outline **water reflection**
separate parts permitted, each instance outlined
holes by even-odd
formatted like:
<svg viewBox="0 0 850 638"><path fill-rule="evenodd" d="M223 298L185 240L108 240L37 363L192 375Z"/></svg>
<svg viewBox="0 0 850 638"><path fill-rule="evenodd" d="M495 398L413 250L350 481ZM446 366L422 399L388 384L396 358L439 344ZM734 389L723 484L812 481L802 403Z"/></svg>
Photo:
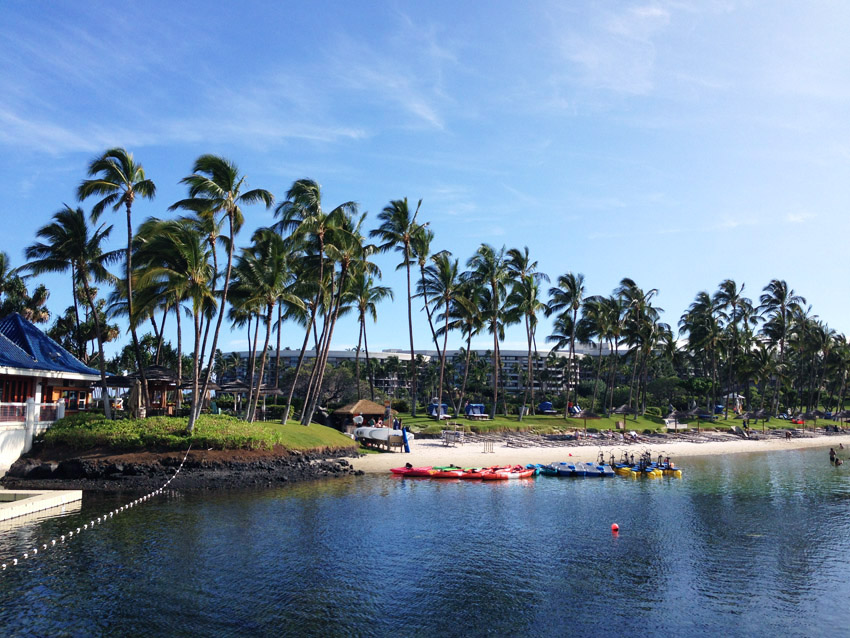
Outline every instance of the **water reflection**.
<svg viewBox="0 0 850 638"><path fill-rule="evenodd" d="M0 575L0 624L7 635L240 635L467 636L523 632L678 632L685 636L722 630L726 635L811 635L816 629L843 621L840 602L848 593L842 560L849 548L846 502L850 491L850 469L829 467L824 450L686 460L683 480L567 479L540 477L533 481L483 482L404 480L391 477L356 477L271 490L222 493L175 493L134 508L21 568ZM13 556L35 540L52 538L118 505L117 495L86 495L80 513L32 524L23 531L0 534L0 556ZM618 536L609 531L614 521L621 526Z"/></svg>

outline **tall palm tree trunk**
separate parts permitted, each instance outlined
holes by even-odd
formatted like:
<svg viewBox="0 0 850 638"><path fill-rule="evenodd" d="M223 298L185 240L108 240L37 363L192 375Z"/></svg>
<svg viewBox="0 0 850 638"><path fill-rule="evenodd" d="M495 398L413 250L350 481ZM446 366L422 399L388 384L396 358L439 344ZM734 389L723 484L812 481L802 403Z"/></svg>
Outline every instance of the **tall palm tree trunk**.
<svg viewBox="0 0 850 638"><path fill-rule="evenodd" d="M347 269L343 268L340 274L336 302L331 304L333 312L328 332L316 385L315 393L310 405L309 415L307 421L304 425L309 425L312 419L320 399L321 389L322 384L335 326L340 310Z"/></svg>
<svg viewBox="0 0 850 638"><path fill-rule="evenodd" d="M249 391L248 400L246 408L246 421L250 421L249 416L250 409L253 404L253 400L255 392L256 359L258 336L260 324L260 316L256 316L256 322L254 330L253 345L251 345L250 336L250 319L249 322L249 344L248 379ZM256 392L259 393L259 386L256 386Z"/></svg>
<svg viewBox="0 0 850 638"><path fill-rule="evenodd" d="M133 237L131 213L132 197L127 199L125 206L126 210L127 224L127 241L126 264L127 289L128 303L128 313L132 340L141 382L143 395L146 408L150 408L150 399L147 380L145 372L134 319L133 306L132 269L132 241Z"/></svg>
<svg viewBox="0 0 850 638"><path fill-rule="evenodd" d="M497 411L497 406L499 379L500 357L498 343L498 306L497 289L495 285L491 285L491 289L493 302L493 317L491 321L491 326L494 338L493 361L493 409L492 414L494 419Z"/></svg>
<svg viewBox="0 0 850 638"><path fill-rule="evenodd" d="M293 397L297 382L303 363L307 346L314 320L315 312L315 308L311 313L305 333L304 341L303 341L290 389L284 414L281 422L285 424L289 417Z"/></svg>
<svg viewBox="0 0 850 638"><path fill-rule="evenodd" d="M276 349L275 376L275 388L279 390L280 380L280 366L281 356L280 352L281 348L282 318L282 307L283 303L281 300L278 304L277 338ZM277 406L277 397L275 403Z"/></svg>
<svg viewBox="0 0 850 638"><path fill-rule="evenodd" d="M426 313L426 315L434 344L437 351L438 357L442 357L438 340L433 324L432 315L433 314L430 308L426 289L424 285L425 279L425 270L423 266L421 269L421 279L422 285L424 306Z"/></svg>
<svg viewBox="0 0 850 638"><path fill-rule="evenodd" d="M231 277L232 271L232 261L234 249L234 226L233 211L228 211L229 234L228 257L224 285L222 291L222 295L211 348L210 360L204 379L202 386L202 394L205 395L209 385L213 366L212 361L217 345L224 314ZM190 428L193 428L194 422L200 414L202 401L197 401L193 399L192 410L190 416ZM198 340L200 338L200 326L199 328ZM200 340L197 345L200 347ZM202 357L204 353L200 353Z"/></svg>
<svg viewBox="0 0 850 638"><path fill-rule="evenodd" d="M95 306L93 296L86 280L83 278L83 284L88 304L92 310L99 355L99 367L101 378L101 384L103 396L104 412L107 419L112 419L112 414L106 379L105 358L103 346L103 341L99 318Z"/></svg>
<svg viewBox="0 0 850 638"><path fill-rule="evenodd" d="M301 424L306 426L309 425L312 414L311 407L314 395L320 393L320 386L316 386L319 376L319 372L325 349L325 345L330 325L330 314L332 310L333 303L331 301L331 307L326 309L323 321L322 331L315 346L315 362L312 370L305 395L304 411L302 411ZM333 291L333 281L331 290Z"/></svg>
<svg viewBox="0 0 850 638"><path fill-rule="evenodd" d="M355 376L357 392L357 399L361 400L360 371L360 352L362 343L364 324L364 319L363 314L361 311L360 324L360 328L358 337L358 341L355 353Z"/></svg>
<svg viewBox="0 0 850 638"><path fill-rule="evenodd" d="M178 301L174 306L176 315L177 331L177 368L178 386L176 390L176 409L179 411L182 405L182 392L181 387L183 374L182 366L183 362L182 357L182 340L181 317L180 318L181 310L180 304Z"/></svg>
<svg viewBox="0 0 850 638"><path fill-rule="evenodd" d="M155 355L155 366L160 364L161 353L164 337L164 330L169 308L167 304L163 307L163 315L161 323L159 328L157 340L157 347Z"/></svg>
<svg viewBox="0 0 850 638"><path fill-rule="evenodd" d="M569 372L571 379L574 375L575 344L575 336L578 310L574 309L571 329L570 346L570 351ZM572 386L573 387L574 403L577 403L577 388L578 384L574 378Z"/></svg>
<svg viewBox="0 0 850 638"><path fill-rule="evenodd" d="M601 374L602 360L602 341L600 338L598 359L597 366L597 371L595 376L594 387L592 398L591 409L590 407L591 412L595 411L595 403L598 392L598 385L600 378Z"/></svg>
<svg viewBox="0 0 850 638"><path fill-rule="evenodd" d="M463 410L465 392L468 379L469 367L471 352L470 354L471 337L472 335L470 330L467 340L467 343L465 359L464 375L461 390L459 405Z"/></svg>
<svg viewBox="0 0 850 638"><path fill-rule="evenodd" d="M445 354L446 350L449 321L449 303L447 299L445 306L445 314L444 337L441 361L438 396L437 417L438 421L440 420L443 400L443 387L446 358Z"/></svg>
<svg viewBox="0 0 850 638"><path fill-rule="evenodd" d="M365 322L364 320L363 331L363 336L366 360L367 374L369 380L370 392L370 398L373 402L375 398L374 391L374 383L373 372L370 360Z"/></svg>
<svg viewBox="0 0 850 638"><path fill-rule="evenodd" d="M262 385L267 357L268 346L270 341L272 318L275 304L268 304L267 308L265 325L266 329L265 339L260 364L257 385L257 390L254 394L252 402L249 407L248 422L254 422L256 419L256 411L259 398L262 389ZM257 328L259 329L259 316L258 319L258 324Z"/></svg>
<svg viewBox="0 0 850 638"><path fill-rule="evenodd" d="M199 364L201 341L201 328L197 311L194 315L194 342L192 382L192 395L190 411L190 416L187 428L188 435L193 434L196 420L193 416L199 413L198 405L199 401Z"/></svg>
<svg viewBox="0 0 850 638"><path fill-rule="evenodd" d="M77 288L77 281L76 268L73 260L71 263L72 291L75 319L75 325L76 331L75 335L78 349L78 355L81 361L86 362L87 360L87 350L81 334L80 325L80 321L77 296L76 292Z"/></svg>
<svg viewBox="0 0 850 638"><path fill-rule="evenodd" d="M407 286L408 321L409 325L410 358L411 415L414 419L416 417L417 399L417 375L414 348L412 320L412 305L411 286L409 256L409 246L405 242L404 253L404 257L406 266Z"/></svg>
<svg viewBox="0 0 850 638"><path fill-rule="evenodd" d="M531 385L532 363L532 337L528 317L526 314L525 319L525 324L527 335L527 342L528 348L527 363L526 380L523 397L523 405L518 416L518 420L522 421L527 403L529 388Z"/></svg>

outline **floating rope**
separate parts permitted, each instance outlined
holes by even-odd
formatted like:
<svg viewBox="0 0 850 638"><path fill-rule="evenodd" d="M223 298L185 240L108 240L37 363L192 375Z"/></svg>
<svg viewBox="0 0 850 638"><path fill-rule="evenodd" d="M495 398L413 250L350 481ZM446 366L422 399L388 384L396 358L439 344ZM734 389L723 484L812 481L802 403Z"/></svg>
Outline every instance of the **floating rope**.
<svg viewBox="0 0 850 638"><path fill-rule="evenodd" d="M126 511L135 506L145 502L153 497L162 493L177 476L184 465L192 446L190 444L180 464L174 474L159 488L151 492L90 521L79 527L73 528L64 534L59 536L59 539L51 539L49 543L42 543L40 550L37 545L23 554L21 559L14 557L10 563L1 563L0 571L5 571L10 567L18 566L22 561L29 560L36 557L40 551L44 552L55 547L57 543L61 545L82 532L92 529L117 515Z"/></svg>

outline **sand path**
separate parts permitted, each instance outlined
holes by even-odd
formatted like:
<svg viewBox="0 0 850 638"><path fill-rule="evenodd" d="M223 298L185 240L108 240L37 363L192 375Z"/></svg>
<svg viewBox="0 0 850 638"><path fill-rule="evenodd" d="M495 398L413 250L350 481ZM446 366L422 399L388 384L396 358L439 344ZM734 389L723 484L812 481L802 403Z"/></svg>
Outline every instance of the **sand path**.
<svg viewBox="0 0 850 638"><path fill-rule="evenodd" d="M850 457L850 434L807 436L787 440L780 437L769 437L758 440L733 439L726 435L705 434L703 442L676 441L672 438L659 441L650 436L639 442L628 444L619 443L600 445L589 442L577 445L572 441L556 446L534 446L516 447L507 443L511 438L493 442L493 453L484 453L484 441L476 438L462 445L446 448L439 439L420 439L412 442L410 453L385 453L369 454L351 461L353 468L369 473L383 473L410 462L415 467L453 464L457 466L466 467L570 461L595 461L600 450L604 450L606 458L613 452L619 458L624 448L636 456L648 448L654 456L663 453L672 457L678 462L681 457L801 449L813 447L834 447L842 458ZM528 437L521 437L520 443L528 442ZM844 450L839 449L839 444L844 444Z"/></svg>

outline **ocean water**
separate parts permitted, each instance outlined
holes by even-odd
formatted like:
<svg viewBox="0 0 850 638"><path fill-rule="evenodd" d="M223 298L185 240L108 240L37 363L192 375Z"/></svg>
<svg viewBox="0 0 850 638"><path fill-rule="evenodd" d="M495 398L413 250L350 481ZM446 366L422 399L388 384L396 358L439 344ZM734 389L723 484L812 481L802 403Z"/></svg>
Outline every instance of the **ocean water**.
<svg viewBox="0 0 850 638"><path fill-rule="evenodd" d="M824 449L681 460L683 479L577 479L550 477L501 482L355 477L270 490L217 493L174 491L161 495L0 574L0 636L460 636L653 634L751 636L849 635L847 605L850 594L850 464L832 468ZM5 562L124 503L128 498L86 493L80 512L0 532L0 561Z"/></svg>

